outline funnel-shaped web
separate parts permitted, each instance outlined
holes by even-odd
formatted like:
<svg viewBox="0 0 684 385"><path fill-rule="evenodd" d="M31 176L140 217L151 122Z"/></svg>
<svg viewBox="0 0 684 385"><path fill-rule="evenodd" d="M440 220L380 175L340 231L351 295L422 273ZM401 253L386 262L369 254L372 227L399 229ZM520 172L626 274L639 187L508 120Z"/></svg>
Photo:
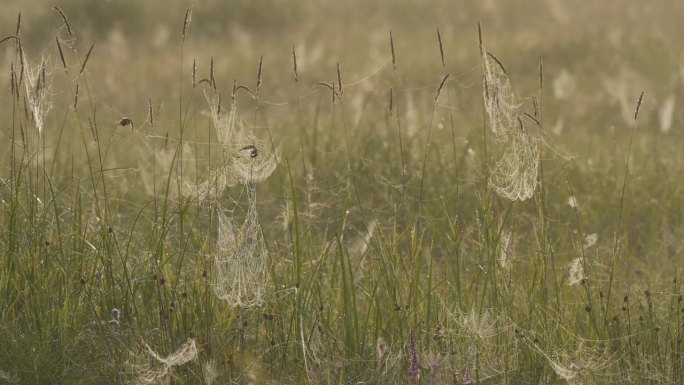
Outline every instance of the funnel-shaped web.
<svg viewBox="0 0 684 385"><path fill-rule="evenodd" d="M207 97L210 108L212 121L215 127L222 154L215 168L209 170L206 178L201 183L184 186L184 193L196 197L201 200L209 198L217 201L226 188L240 184L251 184L260 182L268 178L278 165L280 154L280 147L270 144L255 137L246 127L244 123L237 113L235 101L231 106L229 113L219 112L219 100Z"/></svg>
<svg viewBox="0 0 684 385"><path fill-rule="evenodd" d="M52 107L51 80L47 68L50 68L48 59L41 60L41 64L35 67L28 64L25 56L21 58L25 62L24 70L26 75L25 88L26 101L36 128L41 136L42 135L45 117Z"/></svg>

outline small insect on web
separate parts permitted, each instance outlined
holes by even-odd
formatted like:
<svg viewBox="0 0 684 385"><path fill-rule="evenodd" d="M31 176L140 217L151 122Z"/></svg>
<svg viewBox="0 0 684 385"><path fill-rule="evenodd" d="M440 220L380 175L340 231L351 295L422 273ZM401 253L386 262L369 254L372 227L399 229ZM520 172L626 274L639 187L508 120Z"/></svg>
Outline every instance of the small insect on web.
<svg viewBox="0 0 684 385"><path fill-rule="evenodd" d="M132 130L134 128L134 124L132 120L131 119L127 117L122 117L124 118L121 118L117 124L118 124L118 127L123 127L130 126Z"/></svg>

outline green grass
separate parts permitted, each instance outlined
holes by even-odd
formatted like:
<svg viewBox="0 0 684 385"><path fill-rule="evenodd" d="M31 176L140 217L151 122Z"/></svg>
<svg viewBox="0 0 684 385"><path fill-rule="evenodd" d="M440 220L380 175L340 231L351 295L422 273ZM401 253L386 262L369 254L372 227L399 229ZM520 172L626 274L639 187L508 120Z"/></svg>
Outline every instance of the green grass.
<svg viewBox="0 0 684 385"><path fill-rule="evenodd" d="M517 55L498 27L483 23L487 46L502 60L526 112L536 116L545 129L537 188L530 199L513 202L498 196L491 185L491 172L505 147L493 137L483 101L476 19L468 20L462 37L452 38L441 29L443 58L432 26L421 26L415 37L400 28L393 29L396 67L392 63L388 27L377 48L382 61L368 64L358 55L346 61L314 59L295 43L300 65L295 81L289 45L254 48L241 61L230 54L215 55L217 88L208 86L213 31L202 26L205 9L190 22L186 41L181 41L179 22L168 47L126 69L131 78L108 79L106 70L123 71L108 61L114 38L95 48L84 67L85 55L93 41L79 35L71 47L60 17L39 32L21 31L19 39L4 40L2 115L0 155L0 383L141 383L140 368L167 369L171 384L210 383L208 364L219 374L214 383L355 384L359 383L482 384L677 384L684 381L683 308L679 278L684 229L678 116L669 134L657 130L657 106L648 88L639 118L627 123L607 94L584 102L612 73L590 54L607 49L604 42L569 45L578 55L564 64L576 77L578 92L569 99L553 96L563 52L544 53L544 88L538 87L537 56ZM204 182L208 171L236 157L234 149L220 142L204 96L220 98L223 112L235 107L251 133L264 142L261 154L282 145L278 169L255 187L260 226L268 252L263 305L247 308L234 307L216 296L219 208L239 225L246 218L250 195L240 183L229 187L215 201L185 194L182 187ZM53 104L41 134L26 103L45 91ZM35 52L51 55L42 89L30 84L21 69L41 63ZM167 358L189 340L196 341L197 357L164 366L151 352ZM637 55L636 73L621 78L628 90L658 67ZM263 81L257 98L227 80L256 91L259 51L264 53ZM570 287L569 265L579 257L585 279ZM549 47L562 39L554 29L537 47ZM411 355L419 357L420 378L410 374ZM282 19L282 26L295 33L305 27ZM64 65L57 53L54 36L63 41ZM120 309L119 324L110 324L112 308ZM193 59L199 63L194 87L191 72ZM588 234L598 235L595 245L585 245ZM552 132L559 118L565 122L562 132ZM632 109L640 94L627 92ZM532 94L543 108L534 114ZM434 34L431 41L420 41L426 30ZM129 114L134 126L118 125ZM131 52L139 52L143 43L131 43ZM455 38L468 44L454 49ZM433 56L421 55L430 44ZM450 65L451 50L460 52ZM262 24L259 33L271 36Z"/></svg>

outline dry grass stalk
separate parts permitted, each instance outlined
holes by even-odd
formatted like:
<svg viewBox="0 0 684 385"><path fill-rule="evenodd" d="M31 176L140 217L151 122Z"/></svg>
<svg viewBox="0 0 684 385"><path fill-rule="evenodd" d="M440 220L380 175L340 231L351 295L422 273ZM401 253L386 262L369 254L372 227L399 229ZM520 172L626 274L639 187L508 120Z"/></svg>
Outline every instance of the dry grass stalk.
<svg viewBox="0 0 684 385"><path fill-rule="evenodd" d="M441 34L439 28L437 28L437 33L439 48L442 67L445 67L445 60L443 47Z"/></svg>
<svg viewBox="0 0 684 385"><path fill-rule="evenodd" d="M86 55L80 70L79 72L79 76L83 73L85 69L91 54L94 48L95 44L95 42L93 42Z"/></svg>
<svg viewBox="0 0 684 385"><path fill-rule="evenodd" d="M220 117L221 112L222 102L222 94L223 93L219 92L218 96L217 109L216 107L217 113Z"/></svg>
<svg viewBox="0 0 684 385"><path fill-rule="evenodd" d="M394 46L393 35L391 29L389 33L390 35L390 44L392 60L393 67L396 72L397 65L396 67L396 59Z"/></svg>
<svg viewBox="0 0 684 385"><path fill-rule="evenodd" d="M642 91L639 97L636 107L634 115L634 120L637 120L640 109L641 106L643 101L644 91Z"/></svg>
<svg viewBox="0 0 684 385"><path fill-rule="evenodd" d="M65 14L61 8L57 6L53 7L53 9L57 11L60 15L66 28L69 35L69 36L73 38L74 36L73 32L71 28L67 18Z"/></svg>
<svg viewBox="0 0 684 385"><path fill-rule="evenodd" d="M292 48L293 65L294 73L294 81L297 82L298 82L298 73L297 60L295 48L295 46L293 43Z"/></svg>
<svg viewBox="0 0 684 385"><path fill-rule="evenodd" d="M338 85L339 97L341 100L343 93L343 87L341 77L341 68L339 62L337 62L337 75Z"/></svg>
<svg viewBox="0 0 684 385"><path fill-rule="evenodd" d="M58 36L56 36L55 39L57 46L61 62L65 71L68 75L68 71L64 56L60 41Z"/></svg>
<svg viewBox="0 0 684 385"><path fill-rule="evenodd" d="M210 77L209 79L210 85L215 91L216 89L216 82L214 74L214 59L215 58L211 57L210 64Z"/></svg>
<svg viewBox="0 0 684 385"><path fill-rule="evenodd" d="M255 89L255 98L258 98L260 89L262 84L262 73L263 59L263 55L261 55L258 69L257 78Z"/></svg>
<svg viewBox="0 0 684 385"><path fill-rule="evenodd" d="M13 94L15 97L17 102L21 101L20 100L20 90L18 82L17 74L13 62L10 63L11 69L11 87Z"/></svg>
<svg viewBox="0 0 684 385"><path fill-rule="evenodd" d="M188 7L185 14L182 32L182 43L184 43L186 39L187 29L188 28L191 21L192 15L192 7Z"/></svg>
<svg viewBox="0 0 684 385"><path fill-rule="evenodd" d="M543 67L543 60L541 56L539 58L539 72L538 76L539 80L539 87L540 91L542 91L544 87Z"/></svg>
<svg viewBox="0 0 684 385"><path fill-rule="evenodd" d="M14 35L10 35L5 37L1 39L0 40L0 44L1 44L11 39L16 39L14 40L20 41L20 38L18 36Z"/></svg>
<svg viewBox="0 0 684 385"><path fill-rule="evenodd" d="M16 36L19 36L21 31L21 12L19 12L17 18L16 28L15 33Z"/></svg>
<svg viewBox="0 0 684 385"><path fill-rule="evenodd" d="M154 117L152 107L151 98L149 98L148 101L148 120L150 124L151 127L154 128Z"/></svg>
<svg viewBox="0 0 684 385"><path fill-rule="evenodd" d="M450 76L450 74L446 74L443 78L437 90L435 98L435 102L437 102L441 93L442 89L444 86L447 80Z"/></svg>
<svg viewBox="0 0 684 385"><path fill-rule="evenodd" d="M77 111L77 107L79 91L79 84L76 84L76 88L75 89L73 107L74 111Z"/></svg>
<svg viewBox="0 0 684 385"><path fill-rule="evenodd" d="M192 70L192 88L195 88L197 83L196 82L196 61L197 60L193 59Z"/></svg>

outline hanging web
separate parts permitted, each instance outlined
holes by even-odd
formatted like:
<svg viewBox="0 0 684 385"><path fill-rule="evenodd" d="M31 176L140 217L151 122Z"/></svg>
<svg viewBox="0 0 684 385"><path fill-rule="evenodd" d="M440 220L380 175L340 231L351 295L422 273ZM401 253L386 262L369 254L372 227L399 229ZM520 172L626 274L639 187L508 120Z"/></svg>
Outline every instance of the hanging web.
<svg viewBox="0 0 684 385"><path fill-rule="evenodd" d="M483 95L490 128L495 139L505 147L503 152L492 168L490 183L498 195L509 200L525 200L533 196L536 189L539 169L540 147L540 137L537 131L529 128L523 121L524 115L521 110L521 106L502 63L492 54L486 51L482 42L481 50L483 71Z"/></svg>
<svg viewBox="0 0 684 385"><path fill-rule="evenodd" d="M525 200L533 196L537 186L537 180L539 169L540 146L538 136L527 127L522 119L518 119L519 125L517 130L511 133L503 154L492 169L491 185L501 197L511 200Z"/></svg>
<svg viewBox="0 0 684 385"><path fill-rule="evenodd" d="M521 105L518 100L504 68L500 61L492 54L483 50L483 58L482 58L484 77L483 91L485 103L485 109L489 118L490 127L496 139L501 142L505 142L509 137L512 132L516 130L517 120L521 114L520 109Z"/></svg>
<svg viewBox="0 0 684 385"><path fill-rule="evenodd" d="M248 204L246 215L243 224L238 227L225 208L219 206L218 213L218 238L215 262L215 276L214 287L216 295L221 299L226 301L233 307L248 308L262 304L265 290L265 270L268 253L259 222L256 207L256 191L254 185L246 185Z"/></svg>
<svg viewBox="0 0 684 385"><path fill-rule="evenodd" d="M173 353L165 357L152 350L145 342L142 343L147 357L135 355L133 362L128 364L135 378L132 384L139 385L148 385L164 383L168 383L173 376L173 371L174 367L180 366L197 359L198 355L198 350L194 339L189 339Z"/></svg>
<svg viewBox="0 0 684 385"><path fill-rule="evenodd" d="M50 74L47 68L51 68L49 63L49 59L42 59L40 65L33 66L29 64L25 56L21 57L25 64L24 69L26 75L25 88L26 101L33 121L38 131L39 135L42 135L45 117L52 107L51 78Z"/></svg>

